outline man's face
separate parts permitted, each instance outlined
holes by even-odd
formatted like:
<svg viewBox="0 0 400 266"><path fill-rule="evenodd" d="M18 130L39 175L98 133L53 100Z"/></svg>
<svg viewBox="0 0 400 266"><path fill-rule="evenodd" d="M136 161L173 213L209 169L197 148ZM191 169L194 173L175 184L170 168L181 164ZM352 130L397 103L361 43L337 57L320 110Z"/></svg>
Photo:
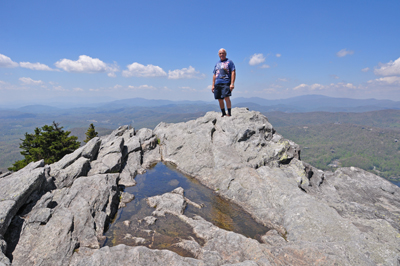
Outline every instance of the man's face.
<svg viewBox="0 0 400 266"><path fill-rule="evenodd" d="M226 59L226 51L222 50L219 50L219 53L218 53L221 60L222 61Z"/></svg>

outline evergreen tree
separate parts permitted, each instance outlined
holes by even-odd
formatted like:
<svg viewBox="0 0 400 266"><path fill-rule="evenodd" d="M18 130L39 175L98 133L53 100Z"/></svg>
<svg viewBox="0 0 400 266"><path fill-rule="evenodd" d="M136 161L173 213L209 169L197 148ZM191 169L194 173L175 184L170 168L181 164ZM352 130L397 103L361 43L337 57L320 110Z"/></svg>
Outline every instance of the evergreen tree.
<svg viewBox="0 0 400 266"><path fill-rule="evenodd" d="M84 141L86 143L88 142L93 138L98 136L98 132L95 131L95 127L94 127L93 123L91 123L86 133L85 132L86 138Z"/></svg>
<svg viewBox="0 0 400 266"><path fill-rule="evenodd" d="M46 125L41 128L35 128L34 133L31 134L25 133L25 139L21 139L20 149L22 149L21 153L24 157L24 159L15 162L12 167L8 168L11 171L17 171L31 162L40 161L38 160L44 159L45 164L51 164L61 159L61 158L77 149L80 145L76 136L68 136L72 132L62 130L63 128L53 121L51 126Z"/></svg>

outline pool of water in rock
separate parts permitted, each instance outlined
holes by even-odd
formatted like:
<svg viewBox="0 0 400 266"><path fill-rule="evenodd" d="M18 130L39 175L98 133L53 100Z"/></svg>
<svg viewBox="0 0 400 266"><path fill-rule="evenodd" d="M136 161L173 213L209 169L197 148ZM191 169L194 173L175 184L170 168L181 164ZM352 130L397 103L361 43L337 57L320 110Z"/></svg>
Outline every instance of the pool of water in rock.
<svg viewBox="0 0 400 266"><path fill-rule="evenodd" d="M182 221L176 216L168 214L164 217L157 217L155 224L149 225L141 219L147 216L151 216L154 209L148 206L146 202L146 198L170 192L178 187L182 187L186 198L198 204L203 204L203 207L200 209L188 204L184 212L186 216L191 217L199 215L208 221L221 228L239 233L245 236L260 240L260 237L268 231L268 228L254 221L249 214L236 204L222 198L218 194L201 184L195 179L186 176L176 170L174 166L170 164L159 163L143 174L135 177L137 185L132 187L125 188L125 191L135 195L135 199L119 210L114 220L110 225L104 236L103 246L114 246L119 244L123 244L132 246L141 245L156 249L169 249L183 256L191 256L193 255L175 245L183 239L195 239L200 245L204 245L202 239L197 238L193 232L191 227Z"/></svg>
<svg viewBox="0 0 400 266"><path fill-rule="evenodd" d="M400 187L400 181L391 181L392 183Z"/></svg>

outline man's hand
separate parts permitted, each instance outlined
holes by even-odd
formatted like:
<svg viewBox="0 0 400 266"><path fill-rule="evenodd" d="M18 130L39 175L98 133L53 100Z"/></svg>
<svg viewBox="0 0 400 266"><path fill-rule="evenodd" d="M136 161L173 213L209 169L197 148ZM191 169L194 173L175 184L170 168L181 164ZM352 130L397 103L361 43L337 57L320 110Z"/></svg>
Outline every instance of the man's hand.
<svg viewBox="0 0 400 266"><path fill-rule="evenodd" d="M215 83L216 79L216 75L214 73L212 83L212 89L211 90L213 94L214 92Z"/></svg>
<svg viewBox="0 0 400 266"><path fill-rule="evenodd" d="M236 70L233 70L231 76L231 82L230 89L232 92L234 88L234 84L236 79Z"/></svg>

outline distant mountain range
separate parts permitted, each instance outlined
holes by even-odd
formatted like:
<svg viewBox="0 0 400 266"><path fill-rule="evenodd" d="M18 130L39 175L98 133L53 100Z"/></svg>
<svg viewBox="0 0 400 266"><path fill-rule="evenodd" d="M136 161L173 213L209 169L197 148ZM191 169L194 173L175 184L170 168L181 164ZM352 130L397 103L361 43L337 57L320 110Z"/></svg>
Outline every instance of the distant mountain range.
<svg viewBox="0 0 400 266"><path fill-rule="evenodd" d="M361 112L391 109L400 109L400 101L365 99L336 98L319 95L305 95L303 96L293 97L288 99L270 100L256 97L248 98L236 98L231 101L238 106L244 106L264 112L280 111L285 112L313 112L317 111L334 112Z"/></svg>
<svg viewBox="0 0 400 266"><path fill-rule="evenodd" d="M270 100L258 97L246 98L241 97L237 98L232 98L233 107L247 107L252 110L256 110L262 112L269 112L278 111L291 113L323 111L328 112L361 112L392 109L400 109L400 101L369 99L336 98L319 95L305 95L286 99ZM116 100L108 102L91 103L84 107L76 107L76 105L64 103L63 105L49 103L49 105L29 105L18 108L7 108L0 106L0 110L11 110L23 113L33 113L37 114L46 113L65 113L68 109L68 112L79 112L79 110L90 110L96 112L105 112L113 110L118 110L135 107L150 108L160 108L160 107L172 109L176 107L181 111L183 107L196 106L197 109L207 110L211 106L217 106L216 101L181 101L159 100L152 100L141 98L130 98L132 99Z"/></svg>

